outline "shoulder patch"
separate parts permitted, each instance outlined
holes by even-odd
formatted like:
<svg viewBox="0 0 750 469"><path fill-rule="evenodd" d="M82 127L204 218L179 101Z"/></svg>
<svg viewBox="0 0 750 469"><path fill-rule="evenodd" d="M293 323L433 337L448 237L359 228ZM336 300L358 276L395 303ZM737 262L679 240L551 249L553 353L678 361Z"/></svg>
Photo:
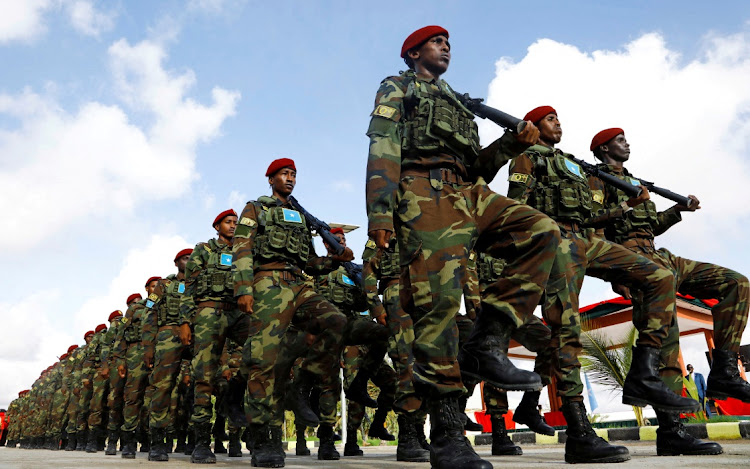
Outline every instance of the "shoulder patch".
<svg viewBox="0 0 750 469"><path fill-rule="evenodd" d="M246 225L252 227L256 225L256 222L250 218L248 217L242 217L240 220L239 224Z"/></svg>
<svg viewBox="0 0 750 469"><path fill-rule="evenodd" d="M382 105L378 105L372 113L371 116L375 116L382 117L393 120L398 120L397 116L396 117L397 112L395 108L387 106L380 104Z"/></svg>
<svg viewBox="0 0 750 469"><path fill-rule="evenodd" d="M212 252L212 251L207 243L202 245L204 246L202 247L204 247L206 251L211 252Z"/></svg>
<svg viewBox="0 0 750 469"><path fill-rule="evenodd" d="M530 175L528 174L518 173L514 173L510 175L509 180L511 182L516 182L520 183L525 184L528 182Z"/></svg>
<svg viewBox="0 0 750 469"><path fill-rule="evenodd" d="M374 249L377 247L375 243L372 239L368 239L368 240L366 243L366 248Z"/></svg>
<svg viewBox="0 0 750 469"><path fill-rule="evenodd" d="M148 299L154 301L158 300L159 297L154 293L151 293L148 297Z"/></svg>
<svg viewBox="0 0 750 469"><path fill-rule="evenodd" d="M603 204L604 200L604 195L603 191L599 190L592 190L592 197L594 202L599 204Z"/></svg>

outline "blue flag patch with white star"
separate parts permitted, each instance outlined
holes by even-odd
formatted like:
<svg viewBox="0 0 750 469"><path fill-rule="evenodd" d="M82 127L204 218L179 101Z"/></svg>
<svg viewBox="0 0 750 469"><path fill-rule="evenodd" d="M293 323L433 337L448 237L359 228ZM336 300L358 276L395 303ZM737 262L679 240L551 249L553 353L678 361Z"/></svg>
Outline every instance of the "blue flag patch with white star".
<svg viewBox="0 0 750 469"><path fill-rule="evenodd" d="M302 218L300 212L294 210L283 208L283 217L285 222L298 223L302 224Z"/></svg>
<svg viewBox="0 0 750 469"><path fill-rule="evenodd" d="M220 264L224 266L231 266L232 264L232 254L225 253L220 255Z"/></svg>
<svg viewBox="0 0 750 469"><path fill-rule="evenodd" d="M355 283L346 275L342 275L342 281L347 285L351 286L355 286Z"/></svg>
<svg viewBox="0 0 750 469"><path fill-rule="evenodd" d="M154 301L150 300L147 300L146 303L146 307L149 308L153 307L154 303L155 305Z"/></svg>
<svg viewBox="0 0 750 469"><path fill-rule="evenodd" d="M565 161L566 168L573 174L579 177L583 178L583 174L579 165L575 162L571 161L566 158Z"/></svg>
<svg viewBox="0 0 750 469"><path fill-rule="evenodd" d="M178 287L178 293L182 294L183 293L185 292L185 286L184 282L181 282Z"/></svg>

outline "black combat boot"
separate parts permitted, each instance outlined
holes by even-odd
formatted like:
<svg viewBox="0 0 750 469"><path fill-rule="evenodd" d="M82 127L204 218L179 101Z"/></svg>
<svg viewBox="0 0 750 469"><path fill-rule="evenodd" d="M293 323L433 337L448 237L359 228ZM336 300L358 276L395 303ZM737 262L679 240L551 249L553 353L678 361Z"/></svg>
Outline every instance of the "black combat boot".
<svg viewBox="0 0 750 469"><path fill-rule="evenodd" d="M317 427L319 424L319 418L312 409L310 403L310 397L315 377L308 371L303 370L294 377L291 390L288 401L290 409L295 413L295 422L310 427Z"/></svg>
<svg viewBox="0 0 750 469"><path fill-rule="evenodd" d="M168 461L169 457L166 448L165 437L166 439L166 431L163 429L151 429L150 436L150 449L148 457L148 461Z"/></svg>
<svg viewBox="0 0 750 469"><path fill-rule="evenodd" d="M368 433L371 438L377 438L386 441L395 441L395 436L389 433L385 425L385 420L389 411L388 407L380 406L374 414Z"/></svg>
<svg viewBox="0 0 750 469"><path fill-rule="evenodd" d="M713 363L707 379L707 387L706 396L709 398L722 400L731 397L750 404L750 383L744 380L740 376L738 366L738 355L732 351L715 349L712 351Z"/></svg>
<svg viewBox="0 0 750 469"><path fill-rule="evenodd" d="M77 443L77 434L75 433L69 433L68 436L68 443L66 447L65 446L65 451L75 451Z"/></svg>
<svg viewBox="0 0 750 469"><path fill-rule="evenodd" d="M88 440L85 449L86 453L96 453L98 449L98 442L99 432L97 428L89 430Z"/></svg>
<svg viewBox="0 0 750 469"><path fill-rule="evenodd" d="M329 424L321 424L318 428L317 435L320 440L320 444L317 458L320 460L340 460L340 455L335 446L333 427Z"/></svg>
<svg viewBox="0 0 750 469"><path fill-rule="evenodd" d="M195 448L195 429L194 425L189 427L188 426L187 435L187 442L185 447L184 454L188 455L192 455Z"/></svg>
<svg viewBox="0 0 750 469"><path fill-rule="evenodd" d="M413 414L398 415L398 434L397 461L412 462L428 462L430 457L430 452L426 449L422 447L418 438L416 428L416 424L417 420Z"/></svg>
<svg viewBox="0 0 750 469"><path fill-rule="evenodd" d="M176 433L176 437L177 441L176 446L174 449L175 454L176 453L182 453L184 454L186 447L186 435L185 431L181 430L180 431Z"/></svg>
<svg viewBox="0 0 750 469"><path fill-rule="evenodd" d="M479 432L483 431L483 426L471 420L469 416L465 413L466 405L468 400L469 394L464 394L459 400L459 404L462 414L461 419L464 425L464 430L468 431Z"/></svg>
<svg viewBox="0 0 750 469"><path fill-rule="evenodd" d="M209 421L205 423L197 424L194 425L195 431L195 448L191 456L191 463L208 464L216 463L216 458L210 447L211 441L211 425Z"/></svg>
<svg viewBox="0 0 750 469"><path fill-rule="evenodd" d="M128 459L135 459L136 455L137 446L136 435L136 431L121 431L122 448L121 457Z"/></svg>
<svg viewBox="0 0 750 469"><path fill-rule="evenodd" d="M464 436L458 397L444 397L434 399L429 402L431 429L431 451L430 460L432 468L443 469L492 469L492 464L482 459L477 455L469 441Z"/></svg>
<svg viewBox="0 0 750 469"><path fill-rule="evenodd" d="M242 457L242 449L240 439L240 429L232 429L229 433L229 438L228 457Z"/></svg>
<svg viewBox="0 0 750 469"><path fill-rule="evenodd" d="M370 377L368 373L361 369L360 369L355 377L345 391L345 395L349 399L367 407L375 408L379 407L377 401L371 398L367 390L367 385Z"/></svg>
<svg viewBox="0 0 750 469"><path fill-rule="evenodd" d="M55 451L59 450L59 438L53 435L48 437L48 443L47 448L50 450Z"/></svg>
<svg viewBox="0 0 750 469"><path fill-rule="evenodd" d="M358 430L353 424L349 424L347 428L347 436L344 449L344 456L348 457L351 456L363 456L364 454L358 444Z"/></svg>
<svg viewBox="0 0 750 469"><path fill-rule="evenodd" d="M591 426L588 420L584 403L580 401L569 401L565 400L561 409L567 423L565 451L565 461L569 463L612 463L621 462L631 459L628 449L623 446L617 446L611 445L602 438L598 436Z"/></svg>
<svg viewBox="0 0 750 469"><path fill-rule="evenodd" d="M286 459L286 454L283 445L282 436L283 434L281 426L277 426L269 425L270 436L270 440L277 453L282 459Z"/></svg>
<svg viewBox="0 0 750 469"><path fill-rule="evenodd" d="M212 429L212 435L215 439L219 439L223 441L228 440L228 435L226 432L226 420L224 415L217 413Z"/></svg>
<svg viewBox="0 0 750 469"><path fill-rule="evenodd" d="M458 361L462 376L466 375L469 380L484 381L506 391L537 391L542 389L543 385L538 374L516 368L506 355L514 325L500 313L491 319L488 312L480 312L477 317L471 334L459 352ZM497 332L490 335L489 330ZM493 322L500 321L499 325Z"/></svg>
<svg viewBox="0 0 750 469"><path fill-rule="evenodd" d="M147 429L142 428L144 427L139 427L139 430L137 431L138 437L140 444L140 453L150 453L150 435Z"/></svg>
<svg viewBox="0 0 750 469"><path fill-rule="evenodd" d="M514 422L528 426L530 430L540 434L551 436L555 435L555 429L548 424L540 414L538 410L538 404L540 395L540 391L528 391L524 393L522 400L516 409L512 418Z"/></svg>
<svg viewBox="0 0 750 469"><path fill-rule="evenodd" d="M623 386L623 404L643 407L650 404L655 410L687 412L694 412L700 410L700 404L693 399L681 397L668 388L658 375L658 371L660 356L660 350L654 347L642 346L635 346L633 350L631 366Z"/></svg>
<svg viewBox="0 0 750 469"><path fill-rule="evenodd" d="M104 427L99 427L101 428L97 428L97 451L102 451L105 449L106 439L106 435Z"/></svg>
<svg viewBox="0 0 750 469"><path fill-rule="evenodd" d="M109 430L108 435L107 442L107 446L105 450L105 455L116 455L117 451L117 445L119 437L119 432L116 430Z"/></svg>
<svg viewBox="0 0 750 469"><path fill-rule="evenodd" d="M662 456L693 455L715 455L724 453L722 447L717 443L709 441L705 441L695 438L686 431L678 412L673 412L655 411L659 424L657 431L657 455Z"/></svg>
<svg viewBox="0 0 750 469"><path fill-rule="evenodd" d="M414 425L416 436L418 440L421 447L431 453L433 447L428 443L424 428L426 422L427 412L419 410L413 415L414 419ZM425 405L424 400L422 406L426 408L426 403Z"/></svg>
<svg viewBox="0 0 750 469"><path fill-rule="evenodd" d="M239 374L229 381L228 385L228 389L225 396L227 415L232 425L238 428L243 428L247 426L247 422L246 415L244 411L244 396L247 385L247 380L242 378Z"/></svg>
<svg viewBox="0 0 750 469"><path fill-rule="evenodd" d="M251 463L253 467L284 467L285 463L283 457L279 454L272 437L269 425L250 424L248 428L251 432L253 444Z"/></svg>
<svg viewBox="0 0 750 469"><path fill-rule="evenodd" d="M167 454L171 454L173 452L173 448L175 436L175 432L169 432L169 430L166 434L165 447Z"/></svg>
<svg viewBox="0 0 750 469"><path fill-rule="evenodd" d="M311 451L307 446L307 442L305 437L306 425L301 425L297 424L296 427L296 447L295 452L297 456L307 456L311 455Z"/></svg>
<svg viewBox="0 0 750 469"><path fill-rule="evenodd" d="M491 415L492 437L492 455L496 456L511 455L522 455L523 453L522 449L518 446L514 444L508 435L506 430L505 419L503 415Z"/></svg>
<svg viewBox="0 0 750 469"><path fill-rule="evenodd" d="M86 428L86 430L78 431L77 434L77 440L76 451L79 451L84 452L86 449L86 447L88 439L89 432Z"/></svg>
<svg viewBox="0 0 750 469"><path fill-rule="evenodd" d="M227 450L223 443L223 440L219 438L221 437L215 436L214 437L214 453L217 454L226 454Z"/></svg>

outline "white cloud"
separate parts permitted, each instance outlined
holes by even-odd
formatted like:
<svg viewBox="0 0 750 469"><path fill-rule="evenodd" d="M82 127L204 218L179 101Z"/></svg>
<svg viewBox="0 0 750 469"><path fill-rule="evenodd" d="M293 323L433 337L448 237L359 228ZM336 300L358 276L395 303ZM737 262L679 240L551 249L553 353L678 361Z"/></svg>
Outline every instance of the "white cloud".
<svg viewBox="0 0 750 469"><path fill-rule="evenodd" d="M117 14L113 10L105 12L95 6L96 2L89 0L0 0L0 44L15 41L30 41L43 35L47 30L47 20L53 13L63 12L73 28L80 33L89 36L98 36L103 32L111 30L114 26L114 20Z"/></svg>
<svg viewBox="0 0 750 469"><path fill-rule="evenodd" d="M232 190L227 199L227 205L232 208L239 212L243 209L247 202L250 200L246 194L236 190Z"/></svg>
<svg viewBox="0 0 750 469"><path fill-rule="evenodd" d="M103 32L111 30L114 27L115 11L105 12L96 9L92 1L88 0L77 0L66 2L66 8L69 19L73 27L79 32L85 35L98 37Z"/></svg>
<svg viewBox="0 0 750 469"><path fill-rule="evenodd" d="M0 211L6 215L6 229L0 235L0 240L16 249L30 247L59 230L89 215L98 216L132 211L137 205L146 201L177 197L183 194L197 177L195 169L196 146L217 136L224 120L235 113L239 93L217 88L212 89L212 103L204 106L186 95L196 82L191 70L177 76L163 68L166 53L162 47L148 40L132 45L121 39L109 48L110 62L118 89L128 106L148 116L151 125L142 127L134 124L126 111L119 106L88 102L75 111L64 110L53 98L38 94L28 89L16 95L0 94L0 115L18 120L19 128L0 129L0 161L7 168L0 175ZM39 218L44 213L49 229L22 234L21 226ZM15 203L22 198L25 204Z"/></svg>
<svg viewBox="0 0 750 469"><path fill-rule="evenodd" d="M746 157L750 139L750 88L746 85L750 72L750 38L745 34L706 37L701 57L686 62L677 52L669 49L659 34L644 34L618 51L600 50L588 53L569 45L546 39L539 40L529 47L527 55L517 64L503 57L496 64L496 76L489 87L489 104L519 117L538 105L550 105L557 108L564 132L560 148L588 161L595 161L588 147L594 134L605 127L623 127L631 147L631 160L627 166L635 174L682 194L692 193L700 197L703 207L697 214L685 214L686 222L667 233L669 245L689 248L691 256L717 258L717 251L732 249L731 244L718 245L714 240L744 237L744 221L750 214L750 204L744 203L750 195L750 160ZM480 122L483 141L489 142L502 132L490 122ZM493 184L499 192L505 193L507 185L504 171ZM673 203L654 195L657 205L663 209Z"/></svg>

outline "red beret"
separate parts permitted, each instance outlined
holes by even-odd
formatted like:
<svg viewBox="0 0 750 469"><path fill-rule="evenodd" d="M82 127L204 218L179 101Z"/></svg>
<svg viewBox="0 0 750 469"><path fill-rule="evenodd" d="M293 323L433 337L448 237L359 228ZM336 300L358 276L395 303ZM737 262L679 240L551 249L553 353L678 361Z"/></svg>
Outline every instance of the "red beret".
<svg viewBox="0 0 750 469"><path fill-rule="evenodd" d="M158 276L151 276L147 281L145 285L145 287L149 287L148 286L152 281L156 280L160 280L162 278Z"/></svg>
<svg viewBox="0 0 750 469"><path fill-rule="evenodd" d="M556 110L550 106L540 106L530 111L525 115L523 120L528 121L535 123L539 121L546 116L551 113L557 114Z"/></svg>
<svg viewBox="0 0 750 469"><path fill-rule="evenodd" d="M437 35L442 34L449 38L449 32L440 26L432 25L431 26L427 26L417 30L410 34L403 43L401 51L401 58L405 58L408 51L422 44L429 39Z"/></svg>
<svg viewBox="0 0 750 469"><path fill-rule="evenodd" d="M288 158L281 158L273 161L269 166L266 172L265 177L270 177L271 176L283 168L287 167L291 167L292 169L296 171L296 167L294 161Z"/></svg>
<svg viewBox="0 0 750 469"><path fill-rule="evenodd" d="M107 328L108 327L104 324L100 324L95 328L95 332L97 332L97 333L103 330L106 330Z"/></svg>
<svg viewBox="0 0 750 469"><path fill-rule="evenodd" d="M66 359L67 357L68 359L68 355L69 354L65 353L64 354L60 356L59 360L62 361Z"/></svg>
<svg viewBox="0 0 750 469"><path fill-rule="evenodd" d="M331 234L340 234L345 235L344 229L340 227L335 227L337 228L332 228L330 231Z"/></svg>
<svg viewBox="0 0 750 469"><path fill-rule="evenodd" d="M186 255L190 255L193 251L193 249L191 248L187 248L182 250L177 253L174 259L174 261L176 261L180 258Z"/></svg>
<svg viewBox="0 0 750 469"><path fill-rule="evenodd" d="M68 348L67 352L70 353L74 350L78 348L78 345L72 345Z"/></svg>
<svg viewBox="0 0 750 469"><path fill-rule="evenodd" d="M91 335L94 335L96 331L90 330L88 331L84 334L84 340L87 336Z"/></svg>
<svg viewBox="0 0 750 469"><path fill-rule="evenodd" d="M111 313L108 318L108 321L111 321L116 318L121 317L122 317L122 312L118 310L116 310Z"/></svg>
<svg viewBox="0 0 750 469"><path fill-rule="evenodd" d="M142 299L142 296L138 293L134 293L127 297L126 303L128 306L131 302Z"/></svg>
<svg viewBox="0 0 750 469"><path fill-rule="evenodd" d="M237 214L233 209L229 209L220 213L215 219L212 224L212 226L215 226L221 222L225 217L230 216L237 216Z"/></svg>
<svg viewBox="0 0 750 469"><path fill-rule="evenodd" d="M601 145L605 144L615 137L620 134L624 134L624 130L620 128L610 128L601 131L596 134L593 138L590 146L590 150L593 151Z"/></svg>

